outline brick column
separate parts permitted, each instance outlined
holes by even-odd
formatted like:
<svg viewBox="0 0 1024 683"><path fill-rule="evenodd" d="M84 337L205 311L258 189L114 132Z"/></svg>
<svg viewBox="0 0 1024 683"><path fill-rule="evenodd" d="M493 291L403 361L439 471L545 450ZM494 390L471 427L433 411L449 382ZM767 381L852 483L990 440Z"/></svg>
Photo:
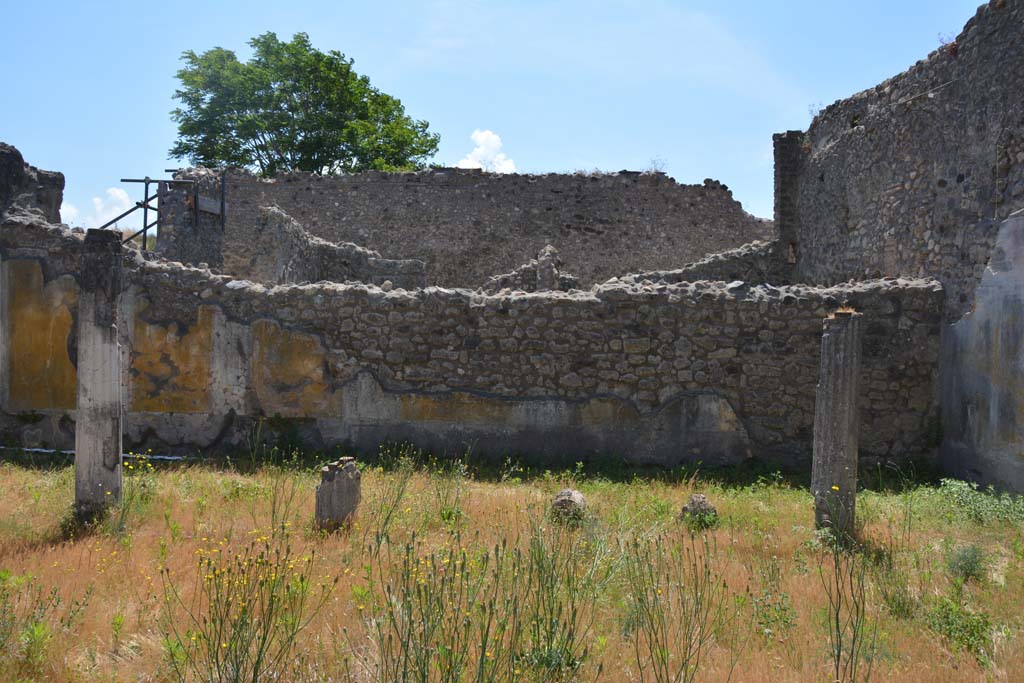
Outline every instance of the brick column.
<svg viewBox="0 0 1024 683"><path fill-rule="evenodd" d="M815 504L815 522L818 527L831 527L848 534L853 532L857 480L859 415L858 404L861 357L862 314L841 311L824 320L821 348L820 373L817 389L813 441L812 488Z"/></svg>
<svg viewBox="0 0 1024 683"><path fill-rule="evenodd" d="M117 331L118 299L121 283L122 262L120 233L106 230L88 230L82 252L78 317L78 390L75 437L75 510L81 516L91 516L104 507L120 500L122 479L121 457L122 449L121 362Z"/></svg>

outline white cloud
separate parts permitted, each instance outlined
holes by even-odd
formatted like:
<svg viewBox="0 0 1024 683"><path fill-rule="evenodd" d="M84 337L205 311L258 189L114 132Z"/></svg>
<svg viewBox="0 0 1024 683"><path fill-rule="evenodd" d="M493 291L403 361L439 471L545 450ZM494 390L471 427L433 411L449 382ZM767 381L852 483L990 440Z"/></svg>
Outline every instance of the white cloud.
<svg viewBox="0 0 1024 683"><path fill-rule="evenodd" d="M65 201L61 207L61 217L66 224L90 228L98 228L133 206L133 202L126 191L118 187L110 187L105 192L105 197L92 197L92 213L84 213L75 205ZM129 221L139 222L134 216L129 216L121 222L127 223Z"/></svg>
<svg viewBox="0 0 1024 683"><path fill-rule="evenodd" d="M60 208L61 219L65 224L72 225L76 224L80 213L79 209L75 206L67 201L63 201Z"/></svg>
<svg viewBox="0 0 1024 683"><path fill-rule="evenodd" d="M95 220L97 227L104 224L130 208L134 204L125 190L115 187L106 189L106 198L96 197L92 199Z"/></svg>
<svg viewBox="0 0 1024 683"><path fill-rule="evenodd" d="M516 167L514 161L501 151L503 144L500 136L490 130L484 130L476 129L470 136L475 145L474 149L456 164L457 168L475 169L477 168L496 173L516 173Z"/></svg>

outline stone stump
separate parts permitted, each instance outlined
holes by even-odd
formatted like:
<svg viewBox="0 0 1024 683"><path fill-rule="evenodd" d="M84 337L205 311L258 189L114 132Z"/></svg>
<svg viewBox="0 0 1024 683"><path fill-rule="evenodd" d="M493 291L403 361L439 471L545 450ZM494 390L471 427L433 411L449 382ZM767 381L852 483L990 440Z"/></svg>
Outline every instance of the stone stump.
<svg viewBox="0 0 1024 683"><path fill-rule="evenodd" d="M335 462L329 463L321 469L321 481L316 490L316 498L315 515L318 528L330 532L350 524L357 510L361 497L361 476L353 457L345 457Z"/></svg>
<svg viewBox="0 0 1024 683"><path fill-rule="evenodd" d="M585 498L582 493L574 489L563 489L557 493L552 502L552 513L554 517L558 519L577 520L582 519L586 506Z"/></svg>
<svg viewBox="0 0 1024 683"><path fill-rule="evenodd" d="M858 458L859 407L858 402L861 359L862 315L853 311L841 309L824 321L822 338L819 382L817 388L813 440L812 486L815 508L815 523L820 528L831 528L845 535L852 534L854 527Z"/></svg>
<svg viewBox="0 0 1024 683"><path fill-rule="evenodd" d="M75 431L75 511L81 517L92 517L105 507L120 501L122 486L122 411L120 353L117 328L117 311L123 270L120 232L90 229L87 233L83 244L79 283L77 371L78 386Z"/></svg>
<svg viewBox="0 0 1024 683"><path fill-rule="evenodd" d="M709 519L713 519L717 518L717 510L709 500L705 494L695 493L690 495L687 503L683 506L678 518L683 521L688 517L699 517Z"/></svg>

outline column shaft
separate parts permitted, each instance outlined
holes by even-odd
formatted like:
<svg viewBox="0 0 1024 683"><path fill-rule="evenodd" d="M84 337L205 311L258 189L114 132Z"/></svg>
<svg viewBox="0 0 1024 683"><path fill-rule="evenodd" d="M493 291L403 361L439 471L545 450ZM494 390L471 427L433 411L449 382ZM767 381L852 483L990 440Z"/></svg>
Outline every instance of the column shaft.
<svg viewBox="0 0 1024 683"><path fill-rule="evenodd" d="M846 534L853 533L857 479L859 411L858 406L861 353L862 315L854 312L839 312L824 320L819 381L817 388L813 443L812 487L815 503L815 520L818 527L832 527Z"/></svg>
<svg viewBox="0 0 1024 683"><path fill-rule="evenodd" d="M121 496L122 470L121 465L122 441L121 359L118 338L117 323L122 264L120 234L112 231L89 230L83 246L80 281L81 289L78 314L78 388L75 439L75 509L81 515L92 515L105 506L119 501Z"/></svg>

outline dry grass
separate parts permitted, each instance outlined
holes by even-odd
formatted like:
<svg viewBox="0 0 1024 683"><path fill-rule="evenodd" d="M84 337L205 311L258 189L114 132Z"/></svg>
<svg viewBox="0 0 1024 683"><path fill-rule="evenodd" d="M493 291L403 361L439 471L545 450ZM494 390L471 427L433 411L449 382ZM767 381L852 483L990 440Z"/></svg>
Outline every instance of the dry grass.
<svg viewBox="0 0 1024 683"><path fill-rule="evenodd" d="M56 621L37 661L26 662L25 642L0 655L1 680L94 681L175 681L165 661L163 568L187 600L194 588L198 550L221 547L226 554L272 526L271 492L284 481L301 492L293 509L286 510L290 541L298 555L313 554L316 576L339 576L336 589L323 610L304 632L284 679L344 681L345 661L373 659L368 621L383 605L366 596L381 587L368 584L375 537L380 531L382 506L401 474L370 467L363 474L363 506L352 529L326 537L311 530L316 477L311 471L262 469L251 475L207 466L166 468L144 475L150 490L125 512L122 529L111 523L69 537L64 521L74 493L72 469L40 469L0 464L0 568L14 575L30 575L45 591L55 586L65 602L56 612L65 613L70 602L88 595L88 606L62 630ZM733 618L711 640L696 681L825 681L830 669L825 618L828 602L820 577L811 498L807 491L769 480L745 485L666 477L620 483L575 472L507 481L468 479L442 482L436 472L417 467L391 522L384 548L398 549L415 536L425 551L461 546L475 553L506 541L512 548L526 545L555 491L572 482L588 499L587 522L575 533L608 543L612 565L631 539L658 536L683 544L687 532L674 517L693 490L705 491L718 508L721 522L710 532L714 570L727 585ZM906 494L864 492L857 507L872 559L867 590L869 616L878 625L871 680L928 681L1014 681L1024 669L1021 635L1024 592L1022 524L1011 519L974 520L938 486L914 488L910 532L900 529L908 506ZM587 607L593 624L587 633L588 657L573 679L611 681L640 681L626 622L630 591L625 572L611 567L612 580ZM984 663L928 627L927 612L937 600L957 589L947 563L956 547L978 545L986 559L984 578L963 584L961 599L970 611L987 613L993 625L989 661ZM886 607L881 591L886 578L904 588L910 613L895 617ZM439 515L437 500L458 486L458 515ZM539 680L523 671L522 680Z"/></svg>

